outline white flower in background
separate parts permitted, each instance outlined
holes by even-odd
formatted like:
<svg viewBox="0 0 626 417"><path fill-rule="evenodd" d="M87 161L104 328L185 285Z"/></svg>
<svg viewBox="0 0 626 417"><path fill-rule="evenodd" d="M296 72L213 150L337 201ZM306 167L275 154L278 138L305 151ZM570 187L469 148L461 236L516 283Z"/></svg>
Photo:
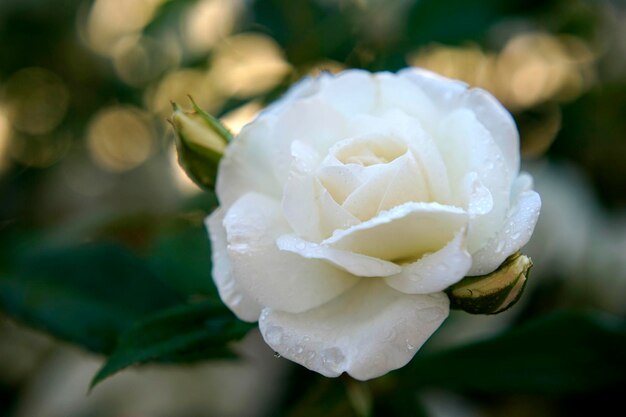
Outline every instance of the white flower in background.
<svg viewBox="0 0 626 417"><path fill-rule="evenodd" d="M468 275L488 274L529 240L538 217L541 202L528 174L519 174L519 137L511 115L488 93L422 70L407 69L396 74L353 71L305 79L243 129L228 147L218 169L217 192L221 205L207 220L213 248L213 276L223 300L242 320L258 321L265 341L282 356L329 377L345 372L364 381L405 365L448 315L449 301L443 290Z"/></svg>

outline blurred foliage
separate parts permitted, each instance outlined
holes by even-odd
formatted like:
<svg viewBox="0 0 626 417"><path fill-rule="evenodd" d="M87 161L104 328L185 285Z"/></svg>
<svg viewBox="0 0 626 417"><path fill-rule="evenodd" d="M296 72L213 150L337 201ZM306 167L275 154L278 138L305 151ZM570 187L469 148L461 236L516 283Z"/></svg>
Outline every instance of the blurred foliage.
<svg viewBox="0 0 626 417"><path fill-rule="evenodd" d="M170 112L170 100L185 102L188 93L235 132L302 75L353 67L389 71L415 64L490 90L509 108L521 129L523 154L530 160L574 165L588 177L606 215L623 213L626 198L626 6L620 0L445 1L437 0L3 0L0 4L0 308L16 320L97 352L114 353L102 376L134 363L177 358L184 361L229 356L230 340L239 339L246 331L220 303L210 278L210 249L201 220L218 204L213 194L200 193L175 163L173 133L164 121ZM618 403L617 389L624 384L624 309L608 312L591 311L603 304L579 286L572 290L564 271L545 265L544 280L531 287L499 334L480 341L437 348L438 336L404 369L361 386L346 378L330 380L293 366L272 415L432 415L432 388L455 394L485 415L583 415ZM598 261L602 268L577 271L590 281L605 282L611 274L621 279L620 246L609 242L607 229L595 227L588 248L610 248L616 256ZM0 417L12 417L12 406L23 398L26 382L0 382ZM234 330L221 340L219 326ZM441 330L455 329L452 318ZM568 306L570 313L554 313Z"/></svg>

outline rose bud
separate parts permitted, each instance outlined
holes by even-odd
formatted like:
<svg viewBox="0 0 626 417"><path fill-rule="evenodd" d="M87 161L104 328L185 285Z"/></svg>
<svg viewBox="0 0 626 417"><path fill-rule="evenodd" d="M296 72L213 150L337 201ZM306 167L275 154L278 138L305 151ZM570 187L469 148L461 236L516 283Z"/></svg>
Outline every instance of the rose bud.
<svg viewBox="0 0 626 417"><path fill-rule="evenodd" d="M449 288L447 292L450 298L451 308L460 309L473 314L494 314L502 312L513 306L521 296L527 280L529 270L533 266L530 258L517 252L509 257L496 271L482 276L468 277Z"/></svg>
<svg viewBox="0 0 626 417"><path fill-rule="evenodd" d="M191 179L202 188L211 189L215 186L218 165L228 143L232 138L231 133L215 118L201 109L190 96L193 108L192 112L184 112L176 103L172 103L173 111L170 121L176 131L176 145L179 163Z"/></svg>

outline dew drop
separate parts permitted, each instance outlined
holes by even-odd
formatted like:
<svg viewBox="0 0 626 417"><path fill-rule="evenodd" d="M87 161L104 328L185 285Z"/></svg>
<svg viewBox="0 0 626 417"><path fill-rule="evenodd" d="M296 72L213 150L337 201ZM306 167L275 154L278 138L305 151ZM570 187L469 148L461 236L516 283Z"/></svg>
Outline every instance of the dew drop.
<svg viewBox="0 0 626 417"><path fill-rule="evenodd" d="M265 338L267 342L270 346L280 345L282 342L283 335L283 331L282 327L276 326L272 326L267 329L267 330L265 334Z"/></svg>
<svg viewBox="0 0 626 417"><path fill-rule="evenodd" d="M277 358L281 358L281 354L277 352L274 352L274 357Z"/></svg>
<svg viewBox="0 0 626 417"><path fill-rule="evenodd" d="M342 371L341 367L345 361L345 357L342 351L336 347L324 349L321 353L322 360L326 368L334 372L340 372Z"/></svg>
<svg viewBox="0 0 626 417"><path fill-rule="evenodd" d="M521 233L519 232L517 232L513 234L512 233L511 238L513 240L517 240L521 235Z"/></svg>
<svg viewBox="0 0 626 417"><path fill-rule="evenodd" d="M416 349L416 346L410 343L410 342L407 338L406 342L406 346L409 351L412 351Z"/></svg>
<svg viewBox="0 0 626 417"><path fill-rule="evenodd" d="M496 253L501 253L504 249L505 244L504 241L500 241L497 246L495 250Z"/></svg>

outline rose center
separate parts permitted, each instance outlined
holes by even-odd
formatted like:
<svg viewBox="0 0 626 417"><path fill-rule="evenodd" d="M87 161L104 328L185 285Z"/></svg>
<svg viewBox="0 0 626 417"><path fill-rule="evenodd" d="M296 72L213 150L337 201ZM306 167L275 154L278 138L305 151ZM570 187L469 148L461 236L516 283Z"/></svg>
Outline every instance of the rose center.
<svg viewBox="0 0 626 417"><path fill-rule="evenodd" d="M372 165L388 163L403 155L407 150L406 145L399 141L389 138L362 138L348 141L335 148L334 156L341 162L345 164L355 164L367 167Z"/></svg>

